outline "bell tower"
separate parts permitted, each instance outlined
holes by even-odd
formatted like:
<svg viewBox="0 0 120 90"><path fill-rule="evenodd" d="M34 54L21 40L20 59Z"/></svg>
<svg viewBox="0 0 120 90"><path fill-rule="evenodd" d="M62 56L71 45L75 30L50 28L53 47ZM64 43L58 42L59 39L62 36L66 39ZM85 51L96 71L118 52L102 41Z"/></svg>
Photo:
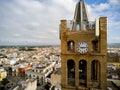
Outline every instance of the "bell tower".
<svg viewBox="0 0 120 90"><path fill-rule="evenodd" d="M62 75L61 79L62 85L62 90L106 90L106 84L107 86L106 79L106 64L107 56L106 58L107 52L107 18L105 17L101 17L97 19L94 21L89 21L85 2L82 0L80 0L76 5L75 13L74 15L74 19L72 20L61 20L60 27L60 31L61 49L61 61L62 65L61 69Z"/></svg>

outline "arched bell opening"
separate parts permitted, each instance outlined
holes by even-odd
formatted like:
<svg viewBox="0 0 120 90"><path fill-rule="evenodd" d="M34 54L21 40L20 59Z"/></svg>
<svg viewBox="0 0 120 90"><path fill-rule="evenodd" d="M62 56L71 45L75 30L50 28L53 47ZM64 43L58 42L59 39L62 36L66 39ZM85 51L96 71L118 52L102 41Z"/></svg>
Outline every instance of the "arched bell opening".
<svg viewBox="0 0 120 90"><path fill-rule="evenodd" d="M68 52L72 53L73 52L75 51L74 47L75 49L75 45L74 41L68 41L67 44L67 48Z"/></svg>
<svg viewBox="0 0 120 90"><path fill-rule="evenodd" d="M74 60L68 60L67 63L68 75L68 85L71 86L75 86L75 65Z"/></svg>
<svg viewBox="0 0 120 90"><path fill-rule="evenodd" d="M82 86L80 85L85 86L87 85L87 64L86 60L80 60L79 63L79 85Z"/></svg>
<svg viewBox="0 0 120 90"><path fill-rule="evenodd" d="M97 60L93 60L91 64L91 80L93 83L94 87L99 87L100 77L100 62Z"/></svg>
<svg viewBox="0 0 120 90"><path fill-rule="evenodd" d="M94 53L98 53L99 51L99 45L98 40L93 40L92 43L92 52Z"/></svg>

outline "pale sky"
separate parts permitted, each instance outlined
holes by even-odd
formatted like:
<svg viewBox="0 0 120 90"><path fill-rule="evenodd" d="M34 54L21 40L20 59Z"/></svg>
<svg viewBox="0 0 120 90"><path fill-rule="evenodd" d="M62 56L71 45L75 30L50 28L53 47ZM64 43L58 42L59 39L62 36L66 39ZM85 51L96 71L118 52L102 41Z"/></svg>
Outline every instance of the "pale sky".
<svg viewBox="0 0 120 90"><path fill-rule="evenodd" d="M55 44L59 45L60 44L59 35L59 27L60 21L61 19L72 20L74 16L74 12L76 4L79 0L0 0L0 45L46 45L51 44L49 45ZM90 21L95 21L95 18L98 18L102 16L109 17L107 18L108 20L108 43L120 43L120 0L83 0L86 2L89 15Z"/></svg>

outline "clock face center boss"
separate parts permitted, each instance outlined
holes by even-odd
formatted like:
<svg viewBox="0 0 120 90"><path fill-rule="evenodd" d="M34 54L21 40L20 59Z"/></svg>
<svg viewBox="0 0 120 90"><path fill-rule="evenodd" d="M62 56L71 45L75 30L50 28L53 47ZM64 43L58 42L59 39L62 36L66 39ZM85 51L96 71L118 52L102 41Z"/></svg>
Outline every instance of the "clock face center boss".
<svg viewBox="0 0 120 90"><path fill-rule="evenodd" d="M88 44L85 42L81 42L79 43L78 44L77 48L78 52L80 52L82 54L86 53L87 51L88 53Z"/></svg>

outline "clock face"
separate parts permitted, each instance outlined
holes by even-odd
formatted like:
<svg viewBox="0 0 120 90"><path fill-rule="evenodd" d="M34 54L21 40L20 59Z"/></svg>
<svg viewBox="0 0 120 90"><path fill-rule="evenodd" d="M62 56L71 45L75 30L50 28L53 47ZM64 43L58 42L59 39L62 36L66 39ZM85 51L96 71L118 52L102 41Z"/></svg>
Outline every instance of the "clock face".
<svg viewBox="0 0 120 90"><path fill-rule="evenodd" d="M78 52L82 53L83 54L87 52L88 50L88 44L85 42L80 42L77 47Z"/></svg>

